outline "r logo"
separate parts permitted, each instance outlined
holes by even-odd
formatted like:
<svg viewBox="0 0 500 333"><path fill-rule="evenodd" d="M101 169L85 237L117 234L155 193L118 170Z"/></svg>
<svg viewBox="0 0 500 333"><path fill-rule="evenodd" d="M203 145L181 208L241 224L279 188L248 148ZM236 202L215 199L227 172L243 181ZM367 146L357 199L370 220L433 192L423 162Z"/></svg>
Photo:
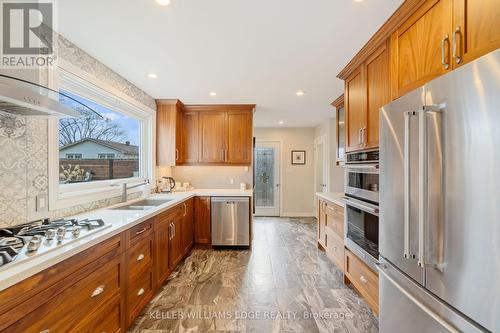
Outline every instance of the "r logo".
<svg viewBox="0 0 500 333"><path fill-rule="evenodd" d="M41 2L3 2L2 5L3 55L48 55L53 53L53 36L51 30L53 27L53 4Z"/></svg>

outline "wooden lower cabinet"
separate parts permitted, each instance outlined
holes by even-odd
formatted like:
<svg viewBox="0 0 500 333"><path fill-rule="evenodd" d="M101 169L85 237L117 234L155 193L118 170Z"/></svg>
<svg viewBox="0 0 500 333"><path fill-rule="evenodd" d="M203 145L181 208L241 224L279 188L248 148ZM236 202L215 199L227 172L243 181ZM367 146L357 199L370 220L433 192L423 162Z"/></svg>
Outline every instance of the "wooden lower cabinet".
<svg viewBox="0 0 500 333"><path fill-rule="evenodd" d="M194 199L190 199L182 204L184 209L183 213L182 230L182 236L183 252L185 253L189 252L190 248L193 246L194 242Z"/></svg>
<svg viewBox="0 0 500 333"><path fill-rule="evenodd" d="M125 332L125 330L121 323L121 319L124 306L123 305L120 295L117 295L96 311L95 315L91 316L88 320L83 321L74 329L70 331L73 333L93 333L97 332L116 333Z"/></svg>
<svg viewBox="0 0 500 333"><path fill-rule="evenodd" d="M332 260L340 270L344 271L344 208L337 204L325 200L319 199L319 203L318 238L318 242Z"/></svg>
<svg viewBox="0 0 500 333"><path fill-rule="evenodd" d="M195 216L195 225L194 229L195 235L194 239L196 244L201 245L211 245L211 201L210 197L195 197L195 206L194 210Z"/></svg>
<svg viewBox="0 0 500 333"><path fill-rule="evenodd" d="M85 276L76 276L75 278L81 277L73 285L67 288L55 297L48 300L34 311L25 315L18 321L1 332L23 332L27 333L50 332L66 332L74 330L82 321L85 321L89 314L93 314L94 310L102 307L114 297L120 294L120 290L122 281L121 274L121 261L119 255L111 261Z"/></svg>
<svg viewBox="0 0 500 333"><path fill-rule="evenodd" d="M189 251L193 243L193 198L172 208L117 235L94 246L0 292L0 331L16 333L21 332L103 332L112 333L125 332L182 259Z"/></svg>
<svg viewBox="0 0 500 333"><path fill-rule="evenodd" d="M169 241L169 249L168 253L169 259L169 268L172 269L177 265L184 255L183 250L184 252L182 241L182 232L183 216L179 214L175 214L172 221L171 228L171 235Z"/></svg>
<svg viewBox="0 0 500 333"><path fill-rule="evenodd" d="M378 314L379 310L378 295L379 297L378 282L378 274L373 271L363 262L349 250L345 248L345 276L348 280L358 291L364 298L373 311Z"/></svg>
<svg viewBox="0 0 500 333"><path fill-rule="evenodd" d="M325 225L326 227L326 214L325 209L326 203L325 201L320 199L318 202L318 244L324 248L326 247Z"/></svg>

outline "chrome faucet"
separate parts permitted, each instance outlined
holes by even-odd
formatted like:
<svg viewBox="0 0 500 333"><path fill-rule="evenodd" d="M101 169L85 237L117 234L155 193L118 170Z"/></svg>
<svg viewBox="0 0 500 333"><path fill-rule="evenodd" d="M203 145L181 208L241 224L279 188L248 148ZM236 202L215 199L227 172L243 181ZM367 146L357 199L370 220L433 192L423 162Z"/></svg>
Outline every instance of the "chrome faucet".
<svg viewBox="0 0 500 333"><path fill-rule="evenodd" d="M144 182L130 186L127 186L127 183L122 183L122 202L126 202L128 200L127 198L128 196L127 191L130 189L136 188L142 186L148 185L150 183L148 178Z"/></svg>

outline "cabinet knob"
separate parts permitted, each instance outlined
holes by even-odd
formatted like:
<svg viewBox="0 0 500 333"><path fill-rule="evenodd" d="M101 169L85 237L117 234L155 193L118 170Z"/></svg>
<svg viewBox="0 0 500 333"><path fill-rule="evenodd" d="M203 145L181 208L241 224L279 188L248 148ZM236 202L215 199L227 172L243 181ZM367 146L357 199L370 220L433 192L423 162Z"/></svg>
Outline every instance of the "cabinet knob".
<svg viewBox="0 0 500 333"><path fill-rule="evenodd" d="M137 257L137 261L140 261L144 259L145 258L144 254L141 254Z"/></svg>
<svg viewBox="0 0 500 333"><path fill-rule="evenodd" d="M360 279L361 282L365 284L369 283L368 282L368 280L365 276L361 276Z"/></svg>
<svg viewBox="0 0 500 333"><path fill-rule="evenodd" d="M92 291L91 298L92 298L96 297L103 293L105 288L105 286L103 285L98 286L93 292Z"/></svg>
<svg viewBox="0 0 500 333"><path fill-rule="evenodd" d="M142 288L138 291L137 296L140 296L144 294L145 292L144 288Z"/></svg>

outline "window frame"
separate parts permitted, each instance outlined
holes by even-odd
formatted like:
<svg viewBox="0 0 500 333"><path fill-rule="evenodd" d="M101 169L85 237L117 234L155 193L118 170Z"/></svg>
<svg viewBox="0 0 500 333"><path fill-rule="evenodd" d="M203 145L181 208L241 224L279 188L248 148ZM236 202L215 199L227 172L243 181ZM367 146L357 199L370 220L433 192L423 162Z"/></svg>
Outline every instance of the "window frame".
<svg viewBox="0 0 500 333"><path fill-rule="evenodd" d="M74 68L71 72L59 67L56 75L49 79L49 85L54 89L67 91L104 106L112 110L140 120L139 177L96 181L85 183L59 184L59 119L54 117L48 117L48 142L49 206L50 211L66 208L95 201L112 198L121 195L121 185L125 183L136 184L149 180L150 184L154 184L154 167L155 163L154 146L155 111L135 101L124 93L100 81L74 74ZM150 192L151 185L133 189L128 193L141 192L145 194Z"/></svg>

